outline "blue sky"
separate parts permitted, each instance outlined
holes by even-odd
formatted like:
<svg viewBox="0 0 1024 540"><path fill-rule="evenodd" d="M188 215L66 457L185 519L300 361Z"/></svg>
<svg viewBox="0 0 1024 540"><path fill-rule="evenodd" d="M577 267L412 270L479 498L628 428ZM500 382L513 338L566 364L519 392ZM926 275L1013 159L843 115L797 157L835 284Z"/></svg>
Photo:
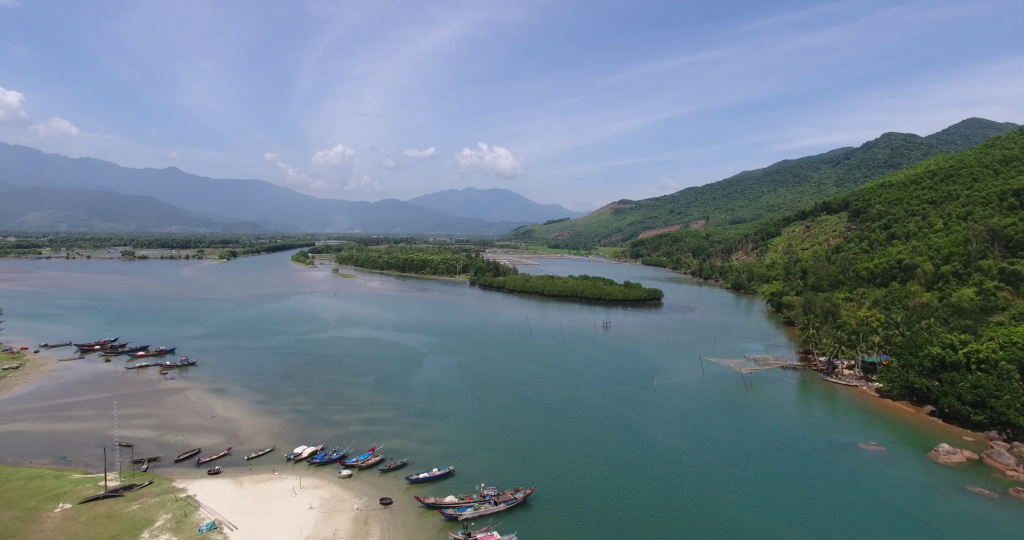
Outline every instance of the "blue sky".
<svg viewBox="0 0 1024 540"><path fill-rule="evenodd" d="M650 197L721 179L743 170L863 142L890 130L928 134L972 115L1024 124L1024 2L1010 0L962 2L584 2L478 1L456 2L213 2L0 0L0 140L73 156L91 156L134 167L176 167L205 176L264 179L318 196L357 200L404 199L450 187L507 187L537 200L586 211L617 199Z"/></svg>

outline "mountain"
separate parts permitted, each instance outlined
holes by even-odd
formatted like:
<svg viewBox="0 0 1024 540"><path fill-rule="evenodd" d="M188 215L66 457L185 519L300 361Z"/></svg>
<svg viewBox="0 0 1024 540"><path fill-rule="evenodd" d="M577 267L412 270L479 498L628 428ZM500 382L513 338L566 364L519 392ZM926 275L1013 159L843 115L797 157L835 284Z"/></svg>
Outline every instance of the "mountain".
<svg viewBox="0 0 1024 540"><path fill-rule="evenodd" d="M79 190L39 187L20 187L0 182L0 230L11 231L96 232L204 232L265 233L266 229L254 223L223 223L183 210L148 196L128 196L108 191Z"/></svg>
<svg viewBox="0 0 1024 540"><path fill-rule="evenodd" d="M392 199L372 203L316 198L262 180L213 179L187 173L175 167L160 169L134 169L91 158L74 159L21 146L0 143L0 181L23 186L114 191L122 194L154 197L168 204L218 220L254 222L272 229L312 232L339 232L354 231L388 233L426 233L480 235L500 235L526 223L488 222L477 219L456 217Z"/></svg>
<svg viewBox="0 0 1024 540"><path fill-rule="evenodd" d="M743 172L722 181L685 189L670 195L637 201L621 200L606 206L582 218L549 225L532 226L520 229L509 235L513 239L566 245L621 244L647 233L654 234L668 230L691 227L720 227L753 221L798 210L813 203L850 190L934 156L959 152L1020 126L977 118L965 120L927 137L901 133L887 133L856 148L848 147L805 158L782 161L762 169Z"/></svg>
<svg viewBox="0 0 1024 540"><path fill-rule="evenodd" d="M481 190L469 187L461 190L452 189L435 192L408 200L410 204L459 217L480 219L489 222L503 221L540 223L550 220L583 217L584 213L571 211L557 204L540 204L510 190L495 188Z"/></svg>
<svg viewBox="0 0 1024 540"><path fill-rule="evenodd" d="M934 157L843 195L822 202L794 214L735 227L737 234L707 235L707 231L680 231L632 242L628 253L705 278L723 280L729 287L758 292L788 321L801 327L800 340L805 348L846 359L886 355L891 359L878 368L884 394L935 406L938 417L972 428L1008 430L1016 437L1024 435L1024 226L1024 130L1020 128L961 153Z"/></svg>

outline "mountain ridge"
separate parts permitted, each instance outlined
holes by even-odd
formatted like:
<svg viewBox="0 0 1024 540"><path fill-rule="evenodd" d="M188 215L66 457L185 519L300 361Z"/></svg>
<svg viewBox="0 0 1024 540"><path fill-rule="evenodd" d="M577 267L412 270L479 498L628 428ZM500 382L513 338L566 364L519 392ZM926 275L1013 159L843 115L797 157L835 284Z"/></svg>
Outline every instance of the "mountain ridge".
<svg viewBox="0 0 1024 540"><path fill-rule="evenodd" d="M489 222L499 221L522 222L542 222L554 219L582 217L585 213L571 211L557 204L541 204L511 190L500 188L479 189L472 187L460 189L450 189L438 191L410 199L404 202L459 217L479 219Z"/></svg>

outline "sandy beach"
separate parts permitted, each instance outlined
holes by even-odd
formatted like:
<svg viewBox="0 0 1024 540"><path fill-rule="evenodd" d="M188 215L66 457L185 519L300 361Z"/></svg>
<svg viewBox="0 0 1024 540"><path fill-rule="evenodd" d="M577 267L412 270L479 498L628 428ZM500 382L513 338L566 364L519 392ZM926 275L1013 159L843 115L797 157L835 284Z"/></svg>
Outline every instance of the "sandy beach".
<svg viewBox="0 0 1024 540"><path fill-rule="evenodd" d="M51 372L58 368L59 364L57 359L61 357L57 351L64 351L70 356L73 352L77 357L77 352L71 346L60 349L56 349L45 352L35 353L29 350L23 360L13 360L9 361L4 358L0 362L4 364L18 362L23 364L22 368L0 379L0 396L13 392L31 382L47 376ZM8 336L1 348L9 346L17 347L22 346L18 341Z"/></svg>
<svg viewBox="0 0 1024 540"><path fill-rule="evenodd" d="M288 538L305 539L331 539L390 540L410 537L402 535L397 516L393 509L380 506L376 498L361 496L335 478L328 479L293 475L263 474L259 475L175 480L175 485L183 488L209 509L208 514L216 518L221 529L230 538L240 540L255 540Z"/></svg>

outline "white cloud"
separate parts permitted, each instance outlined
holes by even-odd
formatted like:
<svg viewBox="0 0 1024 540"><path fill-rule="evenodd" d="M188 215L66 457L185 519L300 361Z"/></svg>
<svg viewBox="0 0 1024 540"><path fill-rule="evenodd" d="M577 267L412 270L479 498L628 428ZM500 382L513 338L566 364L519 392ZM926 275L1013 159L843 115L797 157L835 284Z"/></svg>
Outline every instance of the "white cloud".
<svg viewBox="0 0 1024 540"><path fill-rule="evenodd" d="M391 170L395 170L400 166L395 159L389 156L382 159L378 164L380 167Z"/></svg>
<svg viewBox="0 0 1024 540"><path fill-rule="evenodd" d="M263 155L264 160L275 164L280 171L284 174L286 186L295 188L311 190L324 190L330 188L329 184L322 180L313 179L299 169L278 160L279 153L274 152L268 152Z"/></svg>
<svg viewBox="0 0 1024 540"><path fill-rule="evenodd" d="M461 170L465 173L479 172L484 173L490 173L501 178L513 178L525 174L524 160L522 156L515 156L507 149L496 145L492 146L484 143L478 143L476 151L466 147L455 156Z"/></svg>
<svg viewBox="0 0 1024 540"><path fill-rule="evenodd" d="M364 175L360 178L354 177L350 179L343 189L350 192L362 192L381 191L385 188L381 184L372 180L368 175Z"/></svg>
<svg viewBox="0 0 1024 540"><path fill-rule="evenodd" d="M0 87L0 123L13 122L24 122L28 121L29 117L22 104L25 98L22 93Z"/></svg>
<svg viewBox="0 0 1024 540"><path fill-rule="evenodd" d="M179 154L175 151L173 151L169 154L169 158L174 159L180 159L180 158Z"/></svg>
<svg viewBox="0 0 1024 540"><path fill-rule="evenodd" d="M403 151L403 155L408 158L415 159L424 159L431 158L435 157L436 153L436 149L434 147L430 147L424 150L419 150L408 148Z"/></svg>
<svg viewBox="0 0 1024 540"><path fill-rule="evenodd" d="M332 148L316 151L311 158L312 163L317 164L335 165L343 160L347 160L351 158L355 155L355 151L346 147L340 143Z"/></svg>
<svg viewBox="0 0 1024 540"><path fill-rule="evenodd" d="M0 0L0 6L5 7L13 8L21 6L20 1L16 0Z"/></svg>
<svg viewBox="0 0 1024 540"><path fill-rule="evenodd" d="M81 130L70 122L59 117L52 117L48 121L30 126L30 130L39 137L69 137L73 138L77 137L81 134Z"/></svg>
<svg viewBox="0 0 1024 540"><path fill-rule="evenodd" d="M263 159L266 161L273 162L277 160L279 154L275 152L268 152L263 155Z"/></svg>

